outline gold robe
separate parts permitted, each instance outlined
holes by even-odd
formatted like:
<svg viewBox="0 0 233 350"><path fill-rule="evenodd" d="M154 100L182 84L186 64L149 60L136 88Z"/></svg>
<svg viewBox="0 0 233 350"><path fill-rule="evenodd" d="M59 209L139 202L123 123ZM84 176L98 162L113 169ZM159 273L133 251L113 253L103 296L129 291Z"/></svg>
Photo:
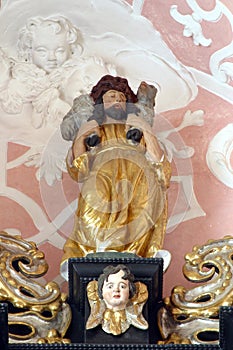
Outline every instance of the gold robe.
<svg viewBox="0 0 233 350"><path fill-rule="evenodd" d="M99 251L107 251L130 252L142 257L153 257L157 250L162 249L167 219L167 202L166 191L168 187L171 173L170 163L165 159L159 163L152 162L146 158L146 144L143 136L139 144L134 144L126 138L125 124L107 124L100 127L101 139L101 144L90 151L73 160L71 165L67 164L68 172L74 180L83 183L79 197L78 206L75 217L73 232L64 245L64 253L62 262L71 257L83 257L87 254Z"/></svg>

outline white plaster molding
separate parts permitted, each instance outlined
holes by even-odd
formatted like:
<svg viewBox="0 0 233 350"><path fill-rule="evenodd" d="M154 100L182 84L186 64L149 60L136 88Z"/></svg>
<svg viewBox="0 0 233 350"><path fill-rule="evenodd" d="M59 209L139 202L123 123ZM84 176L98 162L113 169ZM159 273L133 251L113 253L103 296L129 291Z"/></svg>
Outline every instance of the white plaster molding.
<svg viewBox="0 0 233 350"><path fill-rule="evenodd" d="M174 134L174 133L178 135L179 131L187 127L192 126L197 126L199 127L204 125L204 110L197 110L193 112L188 109L185 113L181 122L175 129L173 127L163 131L158 131L157 136L162 145L166 148L166 153L167 151L169 161L172 161L172 159L186 159L192 157L194 153L194 149L192 147L185 145L182 139L177 140L177 146L175 143L169 140L169 135ZM179 145L179 149L177 149L178 144Z"/></svg>
<svg viewBox="0 0 233 350"><path fill-rule="evenodd" d="M38 204L31 198L27 195L14 188L9 187L7 184L7 174L6 170L7 156L7 142L3 138L0 142L1 157L0 158L1 165L0 168L0 194L2 197L6 197L10 199L18 204L23 207L25 211L29 214L35 225L39 230L45 225L49 222L46 215Z"/></svg>
<svg viewBox="0 0 233 350"><path fill-rule="evenodd" d="M202 25L201 27L202 20L212 22L218 22L224 15L228 20L230 25L233 33L233 15L229 9L220 0L216 0L215 6L212 10L208 11L203 10L200 5L198 5L196 0L186 0L187 3L192 10L193 11L192 15L182 15L177 9L177 5L172 5L170 9L170 13L173 18L179 23L184 25L183 35L187 37L192 37L195 45L209 46L212 42L211 38L207 39L205 38L202 32ZM210 70L212 74L217 80L221 82L228 83L232 81L233 77L233 64L230 62L225 61L233 56L233 40L230 44L220 49L212 54L210 58L209 64Z"/></svg>
<svg viewBox="0 0 233 350"><path fill-rule="evenodd" d="M193 38L193 42L195 45L210 46L213 40L205 38L202 32L202 28L201 26L202 18L196 13L191 14L193 15L183 15L178 12L176 4L170 7L170 13L173 18L179 23L184 25L183 34L186 37L191 37Z"/></svg>
<svg viewBox="0 0 233 350"><path fill-rule="evenodd" d="M223 128L214 136L209 145L206 157L207 164L210 170L215 177L222 183L226 186L233 189L233 168L231 163L231 159L233 152L233 123L227 125Z"/></svg>
<svg viewBox="0 0 233 350"><path fill-rule="evenodd" d="M168 159L171 161L173 160L177 169L178 176L172 176L171 181L172 185L177 183L179 188L176 201L174 204L168 220L167 233L172 232L182 222L201 216L205 216L205 213L201 207L196 197L193 186L193 172L191 158L195 152L193 148L185 144L179 133L183 129L191 126L202 127L204 124L204 110L197 110L193 111L187 110L184 115L179 125L175 128L171 127L157 133L158 139L165 148L168 155ZM170 141L169 136L172 136Z"/></svg>
<svg viewBox="0 0 233 350"><path fill-rule="evenodd" d="M230 83L233 79L233 63L229 62L225 62L223 61L233 56L233 40L229 45L217 51L211 55L209 64L212 75L220 82L226 83Z"/></svg>
<svg viewBox="0 0 233 350"><path fill-rule="evenodd" d="M14 188L12 188L8 186L1 186L0 191L0 195L4 197L4 196L10 199L15 202L25 210L29 215L33 221L35 225L39 230L41 229L49 222L46 215L40 206L33 199L26 195L22 192Z"/></svg>
<svg viewBox="0 0 233 350"><path fill-rule="evenodd" d="M145 0L133 0L132 7L135 14L140 15L141 15L144 3Z"/></svg>
<svg viewBox="0 0 233 350"><path fill-rule="evenodd" d="M74 200L73 202L63 208L53 220L51 216L50 218L52 221L47 223L37 234L30 238L32 240L39 246L45 243L45 242L49 242L52 245L60 249L62 249L65 242L65 238L62 237L58 231L62 232L62 233L67 235L67 233L63 232L62 231L62 226L68 221L70 217L74 217L75 211L77 207L77 200ZM50 216L51 206L49 209L48 203L45 202L45 207L47 215ZM69 231L67 232L70 233L72 229L72 225ZM45 200L45 197L42 199Z"/></svg>
<svg viewBox="0 0 233 350"><path fill-rule="evenodd" d="M74 24L80 30L83 35L83 40L84 56L91 56L102 57L106 62L110 62L119 68L119 73L125 75L129 80L133 88L137 88L141 80L147 80L158 86L159 90L157 102L157 108L158 112L170 109L178 108L186 104L196 96L197 92L196 86L191 74L180 64L162 39L160 35L153 27L150 21L142 16L136 15L129 4L123 1L117 0L97 0L93 1L69 0L69 6L64 6L64 2L61 0L56 1L52 0L35 0L32 8L28 0L19 0L8 5L2 10L0 15L0 43L9 56L17 57L16 47L18 31L24 26L27 19L34 16L48 17L60 12ZM167 80L164 88L165 81L164 77L175 83L176 88L168 92ZM17 22L9 20L13 17L17 17ZM72 8L78 8L80 11L71 11ZM86 14L88 11L88 24L86 21ZM4 32L4 37L1 36L1 32ZM99 23L97 27L93 23ZM6 22L5 17L6 15L8 19ZM127 26L122 24L127 23ZM99 19L101 15L101 22Z"/></svg>
<svg viewBox="0 0 233 350"><path fill-rule="evenodd" d="M159 131L157 135L160 141L164 146L168 155L169 161L173 160L176 166L178 174L183 174L185 175L172 176L171 181L172 184L178 184L179 188L176 201L172 209L167 226L167 233L171 233L182 222L190 220L197 217L205 216L205 213L201 207L196 197L193 186L193 172L191 158L195 152L193 148L185 144L180 136L179 132L185 128L192 126L201 127L204 125L204 110L197 110L193 111L187 110L184 115L179 125L175 128L171 127L163 131ZM184 163L178 160L187 159ZM173 136L171 141L168 136Z"/></svg>
<svg viewBox="0 0 233 350"><path fill-rule="evenodd" d="M221 1L216 0L215 5L215 7L211 10L205 11L207 10L203 10L197 2L196 0L186 0L186 1L188 5L192 10L195 13L200 17L206 21L217 21L221 18L222 14L222 9L224 6L221 2Z"/></svg>
<svg viewBox="0 0 233 350"><path fill-rule="evenodd" d="M3 137L1 140L0 138L0 186L5 186L7 181L7 174L6 170L7 158L7 139L6 141Z"/></svg>
<svg viewBox="0 0 233 350"><path fill-rule="evenodd" d="M77 202L68 203L63 192L62 181L58 182L64 170L64 159L70 144L61 139L59 124L62 117L69 109L76 94L90 90L100 77L108 72L113 75L117 72L128 79L135 91L142 80L157 86L159 92L156 106L157 112L184 107L196 97L198 91L196 82L191 72L178 61L149 20L140 15L144 1L134 1L132 6L122 0L68 0L33 0L33 7L30 0L19 0L15 1L7 1L0 12L0 46L4 53L0 62L0 78L2 82L1 89L2 109L0 113L0 121L5 142L1 151L3 155L0 172L2 180L1 194L13 200L27 210L39 232L30 239L40 245L47 242L59 249L63 247L64 240L62 228L74 214ZM83 51L81 57L72 56L62 64L46 72L34 62L26 63L19 60L17 53L18 33L25 25L27 20L54 16L59 17L60 13L81 31ZM7 186L7 171L23 164L38 167L37 177L39 181L43 208L38 205L33 199L18 191ZM30 147L23 155L7 163L7 141ZM185 145L178 149L175 144L169 142L171 158L189 159L195 150ZM46 186L43 187L43 179L56 190L56 199L62 206L55 216L52 210L53 202L47 198ZM188 112L178 130L191 125L201 125L200 116L197 112ZM171 230L178 223L178 219L171 219L169 226ZM185 192L192 193L192 181L188 181L190 188ZM160 136L165 139L174 130ZM8 69L11 73L12 79L8 80ZM195 216L191 214L181 216L186 218ZM202 215L201 210L196 210L196 215ZM59 189L55 186L59 183Z"/></svg>
<svg viewBox="0 0 233 350"><path fill-rule="evenodd" d="M218 80L214 77L211 75L191 67L189 67L190 70L193 74L196 80L198 85L208 91L220 97L224 100L232 104L233 104L233 87Z"/></svg>
<svg viewBox="0 0 233 350"><path fill-rule="evenodd" d="M5 5L6 7L6 5L9 0L1 0L0 9L1 10Z"/></svg>
<svg viewBox="0 0 233 350"><path fill-rule="evenodd" d="M60 179L61 174L64 169L62 156L67 148L63 143L57 152L53 149L49 155L46 151L48 142L52 137L62 118L69 110L73 100L78 94L89 91L102 75L109 73L116 74L115 66L121 74L127 77L132 87L136 90L141 81L145 80L157 86L159 91L157 101L157 112L182 107L195 98L197 91L196 83L188 69L181 65L163 41L160 35L147 19L134 13L131 6L122 0L97 0L93 1L69 0L71 6L64 6L63 0L35 0L32 8L29 0L20 0L16 2L9 2L0 12L0 45L5 49L0 52L2 59L0 63L0 78L2 82L0 100L3 109L0 114L0 121L3 128L3 132L10 141L22 144L32 148L27 153L7 165L8 169L19 164L24 161L24 165L40 167L37 173L38 180L43 176L51 186L56 179ZM49 17L55 23L65 22L70 29L73 36L70 40L75 54L59 66L46 67L47 62L40 63L41 57L35 59L35 51L30 51L22 39L26 33L31 35L29 28L39 28L40 22ZM34 57L34 62L21 62L17 57L16 45L20 48L20 57L26 57L30 60ZM104 15L97 30L92 24L99 20L100 12ZM84 48L81 57L77 56L79 44ZM60 9L67 18L59 15L51 16ZM70 8L75 8L79 5L79 12L71 13ZM82 42L75 41L82 32L83 38ZM133 6L142 6L144 2L136 1ZM47 28L43 33L43 41L46 37ZM21 41L18 40L18 32L21 32ZM17 21L11 22L9 18L17 18ZM127 28L119 24L127 22ZM88 11L88 24L85 15ZM47 17L39 17L46 13ZM78 23L78 31L74 24ZM28 27L24 27L27 21ZM44 154L42 162L41 154ZM115 16L110 15L114 12Z"/></svg>
<svg viewBox="0 0 233 350"><path fill-rule="evenodd" d="M212 54L210 58L210 64L209 62L211 73L212 71L213 76L221 82L228 83L232 80L233 80L233 68L232 63L228 62L222 62L228 58L232 57L233 53L233 40L230 44ZM220 2L222 1L216 1L216 15L215 19L213 16L212 21L216 21L217 20L223 15L225 15L228 20L231 27L232 32L233 34L233 15L229 9L225 5Z"/></svg>
<svg viewBox="0 0 233 350"><path fill-rule="evenodd" d="M172 182L177 182L180 186L180 190L177 201L179 201L179 195L184 196L186 201L183 204L183 209L179 213L175 213L176 205L174 207L173 213L172 213L168 220L167 229L167 233L171 232L181 223L198 217L205 216L206 214L201 207L198 202L193 189L193 182L192 175L185 176L172 176Z"/></svg>

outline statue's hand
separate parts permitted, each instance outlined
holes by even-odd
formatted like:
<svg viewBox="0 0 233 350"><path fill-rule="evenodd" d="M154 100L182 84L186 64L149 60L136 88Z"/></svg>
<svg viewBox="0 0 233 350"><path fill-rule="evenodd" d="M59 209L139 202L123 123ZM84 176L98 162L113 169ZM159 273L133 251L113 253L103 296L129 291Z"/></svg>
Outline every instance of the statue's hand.
<svg viewBox="0 0 233 350"><path fill-rule="evenodd" d="M99 136L100 138L100 129L98 124L95 120L91 120L81 125L77 136L73 144L73 152L74 158L76 158L85 152L86 152L86 141L85 141L91 134L95 134Z"/></svg>
<svg viewBox="0 0 233 350"><path fill-rule="evenodd" d="M141 130L137 128L133 127L132 127L127 131L126 135L126 138L136 144L140 143L141 139L143 134Z"/></svg>
<svg viewBox="0 0 233 350"><path fill-rule="evenodd" d="M152 129L152 127L143 119L139 117L134 114L129 114L126 122L127 128L126 126L126 131L130 128L134 127L142 131L145 140L148 158L152 161L155 162L159 162L163 156L163 152Z"/></svg>

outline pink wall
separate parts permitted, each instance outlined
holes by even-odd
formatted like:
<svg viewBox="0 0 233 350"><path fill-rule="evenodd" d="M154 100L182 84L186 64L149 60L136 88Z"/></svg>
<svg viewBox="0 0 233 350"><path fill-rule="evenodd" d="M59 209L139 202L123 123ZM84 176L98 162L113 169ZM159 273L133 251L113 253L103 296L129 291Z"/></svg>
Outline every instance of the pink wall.
<svg viewBox="0 0 233 350"><path fill-rule="evenodd" d="M165 248L171 251L173 257L172 262L164 278L164 291L167 296L174 285L181 284L185 286L189 285L182 275L182 267L184 263L184 255L192 250L194 245L202 245L210 239L219 239L227 235L232 235L233 190L219 181L211 172L206 163L206 154L210 142L219 131L233 121L232 104L204 89L199 87L198 97L182 110L170 111L163 114L175 128L180 122L180 118L188 108L193 111L200 109L204 111L204 125L200 127L189 127L179 133L186 144L193 147L195 152L191 160L193 172L194 190L199 204L207 215L181 223L175 230L166 235ZM164 40L179 60L184 64L210 74L209 61L211 54L232 42L233 36L232 29L228 20L224 17L218 22L203 22L203 33L206 38L211 38L213 43L209 47L195 46L191 38L186 38L182 36L183 27L174 21L169 14L169 7L175 3L182 14L191 14L190 9L185 1L175 1L169 0L165 2L157 1L155 6L152 1L145 2L144 13L153 24L160 32ZM216 1L196 1L200 6L209 11L213 9ZM223 4L233 11L233 5L231 1L222 1ZM170 188L169 197L173 197L174 193ZM231 152L231 167L233 163L233 157ZM232 86L232 79L228 84ZM232 167L231 174L233 180Z"/></svg>

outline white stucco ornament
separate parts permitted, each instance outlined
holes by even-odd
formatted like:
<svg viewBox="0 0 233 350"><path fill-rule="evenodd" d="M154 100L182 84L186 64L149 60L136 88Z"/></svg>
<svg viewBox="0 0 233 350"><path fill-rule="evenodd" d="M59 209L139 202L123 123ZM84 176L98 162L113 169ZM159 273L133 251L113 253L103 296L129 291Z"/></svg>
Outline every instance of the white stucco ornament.
<svg viewBox="0 0 233 350"><path fill-rule="evenodd" d="M108 74L126 77L135 93L142 80L154 85L159 89L156 98L156 110L158 114L164 111L186 107L196 97L198 90L195 79L189 69L179 62L150 21L141 15L144 0L134 0L131 5L123 0L32 0L24 0L10 1L5 0L0 11L0 114L1 132L0 163L1 195L12 200L25 210L37 229L37 233L30 238L39 245L46 242L61 250L66 239L59 233L70 232L73 226L63 228L75 211L76 201L69 203L66 199L60 179L65 168L65 159L70 143L62 139L60 131L61 120L71 107L73 99L81 94L89 93L91 89L103 75ZM36 174L43 205L38 204L31 195L9 186L8 177L8 170L13 170L23 165L39 168ZM181 147L171 143L168 144L170 158L190 158L194 151L191 147ZM188 111L180 128L186 127L200 122L200 115ZM22 153L9 161L7 157L9 143L25 146ZM182 215L169 223L170 230L182 221L200 215L200 211L189 210L189 215ZM188 186L183 186L186 198L192 197L192 182L188 181ZM53 202L48 190L47 184L55 188ZM59 211L54 213L54 203L60 203ZM160 135L163 141L172 131ZM159 134L159 125L156 130ZM187 176L190 177L191 169Z"/></svg>
<svg viewBox="0 0 233 350"><path fill-rule="evenodd" d="M173 4L170 9L170 13L174 20L183 25L183 36L192 38L194 45L199 45L205 47L212 46L215 51L210 55L209 64L211 75L206 73L203 71L190 67L190 69L196 78L197 84L209 91L219 96L223 99L233 104L233 90L232 86L233 72L233 63L230 61L233 53L233 41L230 42L219 48L219 40L217 38L206 38L204 34L207 21L208 22L212 22L217 26L218 22L227 21L233 32L233 13L223 1L217 0L213 2L213 7L209 10L205 10L204 3L196 0L186 0L186 2L193 14L184 14L180 12L177 5Z"/></svg>
<svg viewBox="0 0 233 350"><path fill-rule="evenodd" d="M230 123L219 131L210 142L206 156L207 164L211 172L215 175L217 179L228 187L233 189L233 167L231 162L233 153L233 124Z"/></svg>
<svg viewBox="0 0 233 350"><path fill-rule="evenodd" d="M135 14L132 7L122 0L114 1L110 0L80 1L70 0L64 6L64 1L45 0L33 2L33 8L28 0L20 0L16 2L9 2L3 8L0 15L0 28L2 35L0 33L0 45L8 57L12 57L17 60L20 45L18 35L22 35L22 28L31 29L40 18L57 17L61 16L70 21L72 30L72 25L78 29L78 37L70 40L74 47L77 43L83 50L82 59L92 56L103 59L105 63L116 66L119 74L127 77L131 85L136 89L141 81L145 80L156 85L160 91L157 101L157 112L182 107L196 96L197 91L195 82L187 69L181 65L163 41L159 33L145 17ZM77 60L77 52L67 56L61 62L63 81L67 76L67 66L70 67L67 61L75 58L73 65L79 67L83 64ZM43 34L43 41L50 36L50 47L52 45L50 28L44 27L44 33L40 32L35 33L37 44ZM46 68L35 57L35 45L31 53L33 57L31 61L42 69ZM51 76L47 83L50 87L55 78ZM52 65L49 73L57 67ZM92 67L97 63L93 62Z"/></svg>
<svg viewBox="0 0 233 350"><path fill-rule="evenodd" d="M193 43L196 45L209 46L212 42L212 40L204 37L201 26L202 18L199 14L194 12L190 15L189 14L185 15L182 15L178 10L176 5L172 5L170 11L171 16L179 23L184 25L183 34L186 37L192 37L193 39Z"/></svg>
<svg viewBox="0 0 233 350"><path fill-rule="evenodd" d="M70 0L66 3L62 0L35 0L32 8L30 0L19 0L15 2L6 2L0 12L0 110L0 120L6 140L28 146L31 150L29 158L21 157L21 161L30 166L34 165L40 167L39 160L39 153L45 155L41 167L43 168L38 177L44 176L50 184L56 179L61 177L62 168L57 158L65 153L70 144L57 139L57 147L52 148L58 152L45 156L46 149L49 141L59 127L62 119L71 107L73 99L83 93L89 93L93 85L105 74L125 76L128 80L132 88L136 91L142 79L154 85L159 89L156 108L157 112L183 107L196 97L197 91L196 83L189 71L179 62L161 38L160 34L145 17L140 15L143 2L134 2L132 6L121 0L85 0Z"/></svg>

